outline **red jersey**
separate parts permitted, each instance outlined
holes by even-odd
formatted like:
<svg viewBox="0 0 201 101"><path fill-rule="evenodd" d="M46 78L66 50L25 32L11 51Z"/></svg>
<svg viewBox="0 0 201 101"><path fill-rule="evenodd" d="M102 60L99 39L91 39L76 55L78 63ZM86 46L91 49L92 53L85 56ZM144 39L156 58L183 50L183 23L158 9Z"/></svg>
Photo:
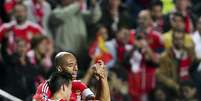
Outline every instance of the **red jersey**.
<svg viewBox="0 0 201 101"><path fill-rule="evenodd" d="M28 21L27 20L24 24L20 25L17 24L16 21L11 21L13 22L2 24L0 27L0 42L4 36L6 32L10 32L14 33L12 34L14 37L15 38L19 37L19 38L23 39L28 42L30 42L33 36L40 35L40 34L44 34L44 32L42 28L38 25L32 22Z"/></svg>
<svg viewBox="0 0 201 101"><path fill-rule="evenodd" d="M87 88L86 84L83 83L79 80L73 80L72 83L72 93L70 97L70 101L75 101L79 100L78 101L82 99L84 99L88 96L90 95L94 96L93 92L88 88ZM36 93L33 97L33 99L39 99L43 101L43 100L47 101L51 96L51 93L47 82L46 81L42 83L38 86Z"/></svg>

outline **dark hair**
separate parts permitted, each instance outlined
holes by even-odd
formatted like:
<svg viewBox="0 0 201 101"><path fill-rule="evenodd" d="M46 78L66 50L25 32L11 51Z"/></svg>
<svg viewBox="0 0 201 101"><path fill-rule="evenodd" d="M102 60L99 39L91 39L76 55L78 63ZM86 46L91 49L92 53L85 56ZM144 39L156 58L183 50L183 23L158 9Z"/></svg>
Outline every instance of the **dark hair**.
<svg viewBox="0 0 201 101"><path fill-rule="evenodd" d="M161 6L159 7L163 8L163 3L161 1L157 1L155 0L151 2L150 5L150 9L153 9L154 6Z"/></svg>
<svg viewBox="0 0 201 101"><path fill-rule="evenodd" d="M57 73L53 73L50 77L48 81L49 88L52 94L55 94L60 88L63 84L69 85L71 83L72 79L72 75L69 73L65 73L67 72L63 73L65 72L55 72Z"/></svg>
<svg viewBox="0 0 201 101"><path fill-rule="evenodd" d="M32 38L31 43L31 48L34 49L44 40L48 40L49 38L47 36L41 35L40 36L36 36Z"/></svg>
<svg viewBox="0 0 201 101"><path fill-rule="evenodd" d="M185 22L185 18L181 13L177 12L173 13L173 21L175 17L180 17L181 18L183 22Z"/></svg>

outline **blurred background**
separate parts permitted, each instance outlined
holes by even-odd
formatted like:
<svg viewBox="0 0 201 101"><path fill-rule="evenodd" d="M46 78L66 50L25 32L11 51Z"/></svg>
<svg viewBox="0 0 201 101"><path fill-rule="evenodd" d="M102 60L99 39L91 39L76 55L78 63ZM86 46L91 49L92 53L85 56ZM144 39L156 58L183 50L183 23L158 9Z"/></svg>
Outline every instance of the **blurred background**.
<svg viewBox="0 0 201 101"><path fill-rule="evenodd" d="M107 66L111 97L111 101L201 101L201 11L201 0L0 0L0 85L0 89L24 101L30 101L38 85L49 77L52 72L56 70L54 66L54 57L57 52L64 51L72 52L77 58L79 67L78 78L82 80L92 89L96 88L95 79L86 79L84 75L87 75L90 64L96 63L97 60L102 59ZM0 98L1 101L9 101L2 92Z"/></svg>

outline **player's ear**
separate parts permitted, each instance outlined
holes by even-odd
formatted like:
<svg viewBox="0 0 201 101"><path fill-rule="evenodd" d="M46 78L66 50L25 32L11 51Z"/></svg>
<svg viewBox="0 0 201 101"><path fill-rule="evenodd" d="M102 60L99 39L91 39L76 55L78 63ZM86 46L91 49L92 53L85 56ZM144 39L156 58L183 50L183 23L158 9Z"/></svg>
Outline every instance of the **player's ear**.
<svg viewBox="0 0 201 101"><path fill-rule="evenodd" d="M62 72L62 70L61 66L58 66L57 69L59 72Z"/></svg>

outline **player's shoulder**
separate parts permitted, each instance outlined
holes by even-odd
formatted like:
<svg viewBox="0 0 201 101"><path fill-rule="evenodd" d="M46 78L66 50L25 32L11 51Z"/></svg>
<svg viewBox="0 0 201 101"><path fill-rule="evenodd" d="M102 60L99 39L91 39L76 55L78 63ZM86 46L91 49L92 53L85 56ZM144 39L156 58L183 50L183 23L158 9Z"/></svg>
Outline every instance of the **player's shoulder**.
<svg viewBox="0 0 201 101"><path fill-rule="evenodd" d="M47 85L47 82L45 81L41 83L39 84L41 85L38 85L35 95L34 94L33 99L42 99L43 97L43 93L45 85Z"/></svg>
<svg viewBox="0 0 201 101"><path fill-rule="evenodd" d="M78 89L82 91L87 88L87 85L80 80L73 80L72 83L72 89Z"/></svg>
<svg viewBox="0 0 201 101"><path fill-rule="evenodd" d="M48 85L47 81L43 81L37 88L37 92L40 93L44 92L48 87Z"/></svg>

